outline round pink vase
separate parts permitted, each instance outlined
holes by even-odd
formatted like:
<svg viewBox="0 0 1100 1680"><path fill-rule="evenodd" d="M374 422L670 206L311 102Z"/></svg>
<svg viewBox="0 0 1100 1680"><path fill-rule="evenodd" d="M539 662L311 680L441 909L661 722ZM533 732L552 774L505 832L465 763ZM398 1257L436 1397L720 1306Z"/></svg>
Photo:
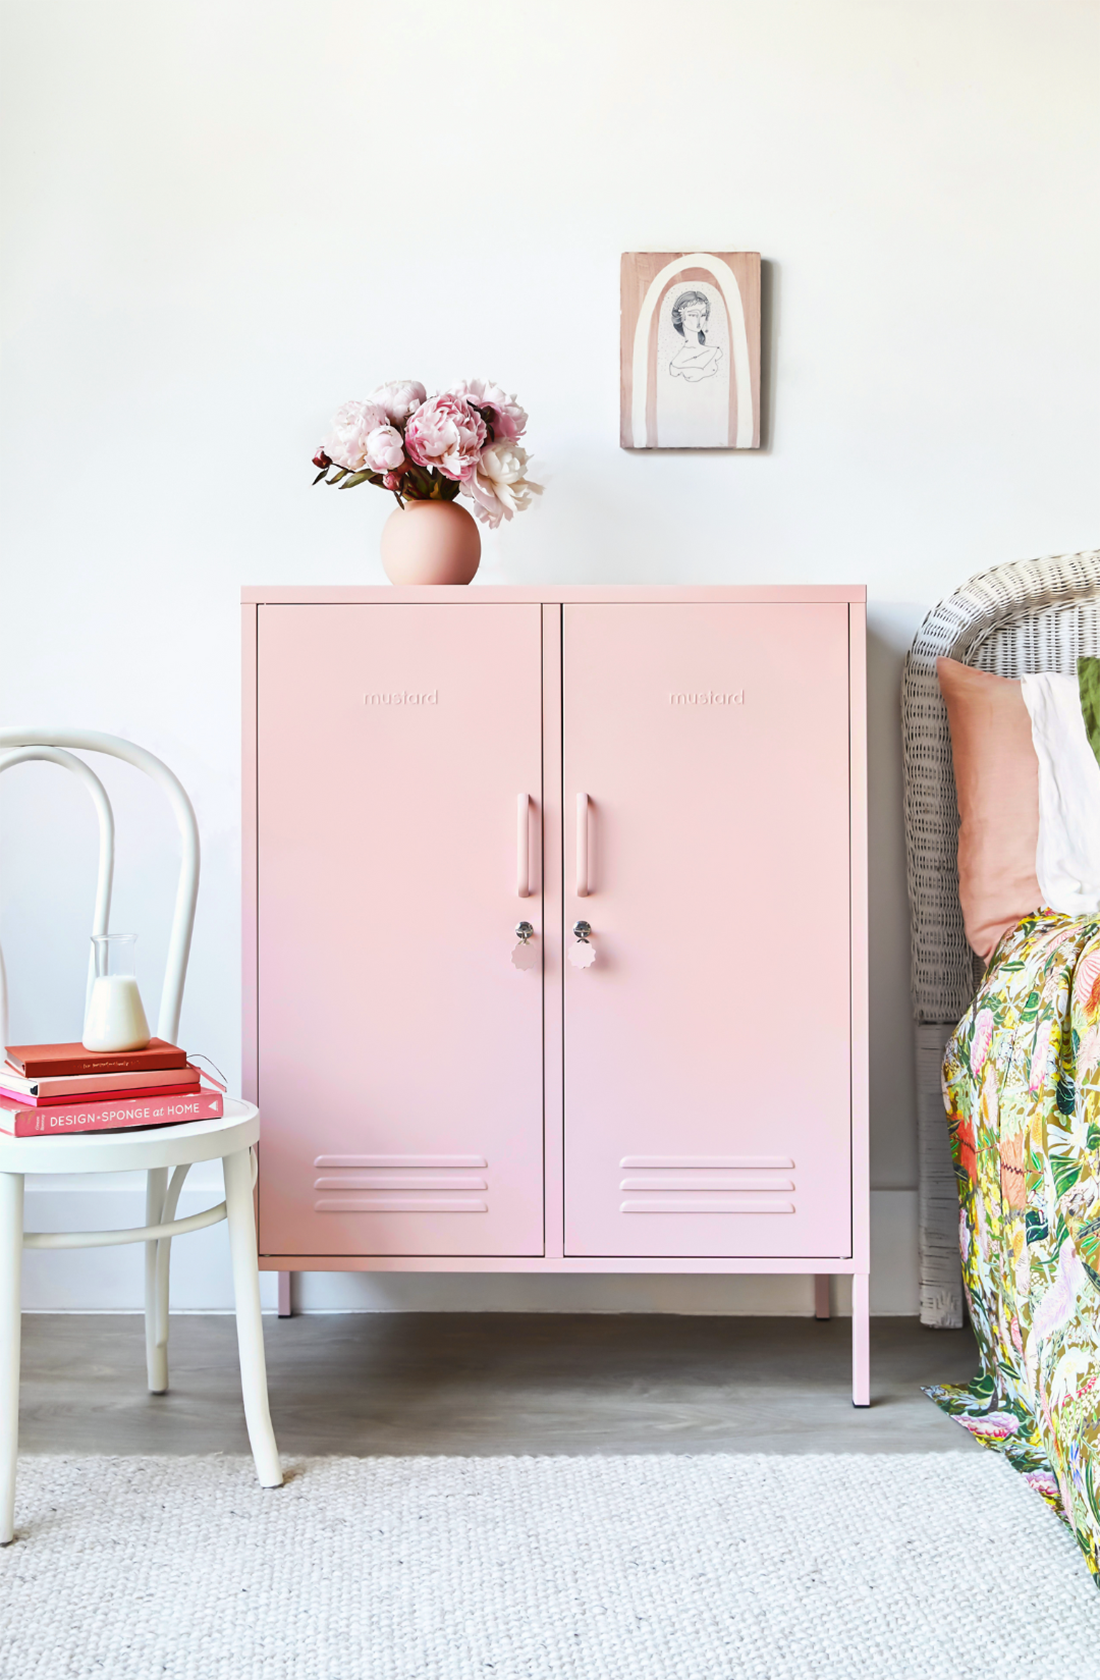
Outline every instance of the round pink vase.
<svg viewBox="0 0 1100 1680"><path fill-rule="evenodd" d="M383 567L394 585L469 584L477 571L481 553L481 538L475 518L456 502L412 500L391 514L382 531L380 548Z"/></svg>

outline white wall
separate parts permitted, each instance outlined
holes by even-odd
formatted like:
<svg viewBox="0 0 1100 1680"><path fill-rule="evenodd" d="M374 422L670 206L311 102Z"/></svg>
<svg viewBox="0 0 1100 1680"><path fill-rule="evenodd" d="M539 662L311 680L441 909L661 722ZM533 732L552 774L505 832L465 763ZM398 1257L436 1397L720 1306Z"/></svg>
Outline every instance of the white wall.
<svg viewBox="0 0 1100 1680"><path fill-rule="evenodd" d="M521 395L546 492L541 507L486 541L484 581L867 581L871 597L873 1129L881 1309L913 1310L915 1177L897 711L899 659L926 607L972 572L1010 558L1089 547L1100 539L1096 462L1100 436L1098 0L698 0L679 11L651 0L427 0L389 7L293 0L9 0L3 14L7 183L3 714L8 721L72 723L131 735L168 759L193 792L204 836L204 879L182 1038L238 1077L238 589L241 582L383 581L375 554L388 500L366 486L345 496L310 487L309 456L334 406L386 377L490 374ZM766 259L765 449L759 453L626 454L618 448L618 259L622 249L758 248ZM58 772L30 766L3 778L3 936L14 984L13 1040L77 1037L93 867L91 816ZM807 1309L801 1281L317 1279L303 1285L308 1304ZM165 938L169 824L122 770L112 778L129 822L115 925L140 928L147 978ZM35 1306L136 1305L138 1259L34 1255L27 1286ZM227 1279L218 1232L177 1246L178 1301L224 1305ZM104 1217L78 1188L31 1198L37 1220Z"/></svg>

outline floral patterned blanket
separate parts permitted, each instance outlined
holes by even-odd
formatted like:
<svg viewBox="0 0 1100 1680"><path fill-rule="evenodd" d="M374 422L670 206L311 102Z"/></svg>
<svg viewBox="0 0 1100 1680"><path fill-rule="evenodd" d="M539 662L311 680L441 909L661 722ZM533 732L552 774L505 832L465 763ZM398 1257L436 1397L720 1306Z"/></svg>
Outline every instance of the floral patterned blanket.
<svg viewBox="0 0 1100 1680"><path fill-rule="evenodd" d="M961 1203L961 1252L969 1309L981 1356L981 1372L970 1384L930 1387L930 1396L983 1443L1001 1451L1072 1527L1094 1576L1100 1576L1100 918L1075 918L1043 910L1025 919L1002 938L970 1009L947 1046L944 1087Z"/></svg>

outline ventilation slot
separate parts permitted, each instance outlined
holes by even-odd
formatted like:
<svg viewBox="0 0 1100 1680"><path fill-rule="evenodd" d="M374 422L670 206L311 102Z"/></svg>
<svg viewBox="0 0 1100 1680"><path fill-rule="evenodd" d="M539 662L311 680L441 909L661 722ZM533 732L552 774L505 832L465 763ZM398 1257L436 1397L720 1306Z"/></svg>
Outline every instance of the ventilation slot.
<svg viewBox="0 0 1100 1680"><path fill-rule="evenodd" d="M786 1156L627 1156L619 1164L629 1174L619 1181L619 1191L632 1193L619 1206L623 1214L674 1213L794 1214L795 1162Z"/></svg>
<svg viewBox="0 0 1100 1680"><path fill-rule="evenodd" d="M322 1172L313 1182L314 1191L337 1193L320 1195L313 1203L316 1213L435 1213L487 1213L488 1203L484 1196L456 1194L463 1191L488 1192L487 1161L483 1156L374 1154L368 1155L332 1155L316 1156L313 1165Z"/></svg>

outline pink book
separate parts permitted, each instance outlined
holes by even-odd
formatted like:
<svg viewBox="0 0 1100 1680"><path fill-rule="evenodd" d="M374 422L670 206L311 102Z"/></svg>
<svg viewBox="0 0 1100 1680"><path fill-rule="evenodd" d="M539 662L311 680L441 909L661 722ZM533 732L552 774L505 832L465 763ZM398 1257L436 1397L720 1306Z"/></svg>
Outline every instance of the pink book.
<svg viewBox="0 0 1100 1680"><path fill-rule="evenodd" d="M201 1088L197 1077L183 1085L162 1086L158 1084L101 1091L86 1088L62 1094L33 1094L8 1088L2 1082L4 1075L0 1071L0 1101L12 1103L22 1107L71 1106L116 1100L131 1101L152 1096L191 1095L199 1092Z"/></svg>
<svg viewBox="0 0 1100 1680"><path fill-rule="evenodd" d="M103 1100L89 1104L33 1107L20 1100L0 1100L0 1133L18 1137L32 1137L148 1127L219 1118L223 1114L222 1093L204 1088L194 1094L172 1094L152 1099L135 1100L131 1097L116 1103Z"/></svg>
<svg viewBox="0 0 1100 1680"><path fill-rule="evenodd" d="M100 1074L87 1073L70 1077L40 1076L22 1077L9 1062L0 1066L0 1087L20 1100L30 1097L72 1101L90 1097L94 1094L129 1096L138 1096L177 1087L188 1089L198 1086L201 1070L190 1063L178 1069L162 1069Z"/></svg>

